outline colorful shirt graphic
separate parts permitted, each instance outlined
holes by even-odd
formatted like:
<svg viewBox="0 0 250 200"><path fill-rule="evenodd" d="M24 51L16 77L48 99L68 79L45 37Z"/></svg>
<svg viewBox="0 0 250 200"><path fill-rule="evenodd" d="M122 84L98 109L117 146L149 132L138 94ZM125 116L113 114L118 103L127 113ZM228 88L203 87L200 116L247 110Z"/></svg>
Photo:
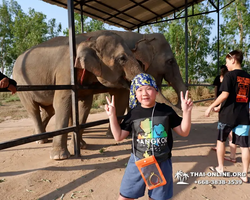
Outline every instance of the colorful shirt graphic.
<svg viewBox="0 0 250 200"><path fill-rule="evenodd" d="M245 103L247 103L248 102L249 90L250 79L248 78L237 76L238 89L237 91L236 102Z"/></svg>
<svg viewBox="0 0 250 200"><path fill-rule="evenodd" d="M140 128L144 131L143 133L139 133L138 136L137 141L140 143L150 144L159 146L162 143L166 143L167 139L167 132L166 132L164 127L162 124L156 125L154 125L153 130L153 135L152 132L152 124L151 120L147 118L143 121L141 121ZM139 140L148 140L147 142L141 141Z"/></svg>
<svg viewBox="0 0 250 200"><path fill-rule="evenodd" d="M132 151L138 158L143 158L149 155L154 155L159 163L160 162L169 159L171 156L171 151L173 144L173 138L171 129L175 127L180 125L182 119L174 112L172 108L164 104L156 103L155 111L152 117L153 108L142 108L139 104L127 114L121 125L122 130L126 130L131 132L132 140Z"/></svg>

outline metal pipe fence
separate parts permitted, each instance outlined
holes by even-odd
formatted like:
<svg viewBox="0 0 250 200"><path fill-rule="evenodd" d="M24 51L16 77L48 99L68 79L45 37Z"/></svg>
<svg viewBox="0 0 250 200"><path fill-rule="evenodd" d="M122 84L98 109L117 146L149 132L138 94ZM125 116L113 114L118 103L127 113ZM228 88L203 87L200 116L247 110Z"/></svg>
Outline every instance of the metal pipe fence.
<svg viewBox="0 0 250 200"><path fill-rule="evenodd" d="M1 150L33 142L39 140L51 138L58 135L65 134L76 131L76 126L70 126L72 127L68 127L57 130L56 131L46 132L30 136L20 138L5 142L1 143L0 144L0 150ZM20 85L18 86L17 87L17 91L29 91L50 90L68 90L72 89L72 85L31 85L33 86L27 85ZM100 120L83 124L80 124L80 129L92 127L104 124L109 123L109 119L103 119L105 120ZM107 87L98 85L98 86L92 85L94 86L78 86L79 89L89 90L96 89L107 89ZM214 85L204 84L190 84L187 86L212 86ZM210 100L214 100L214 98L207 98L209 99L198 100L193 103L197 103ZM4 89L0 89L0 92L9 92L8 90ZM165 84L161 86L164 87L169 87L171 86ZM118 119L122 119L126 116L119 116Z"/></svg>

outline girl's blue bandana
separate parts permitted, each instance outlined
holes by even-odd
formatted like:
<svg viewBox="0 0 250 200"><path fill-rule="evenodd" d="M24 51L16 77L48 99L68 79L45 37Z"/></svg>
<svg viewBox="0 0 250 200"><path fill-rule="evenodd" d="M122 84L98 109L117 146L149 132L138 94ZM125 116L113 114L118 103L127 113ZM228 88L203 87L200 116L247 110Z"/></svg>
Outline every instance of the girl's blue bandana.
<svg viewBox="0 0 250 200"><path fill-rule="evenodd" d="M157 87L155 79L150 75L145 73L141 73L141 74L136 75L132 81L130 89L130 93L129 106L132 110L137 104L137 100L138 101L136 97L136 91L139 87L148 85L154 87L158 92L158 87Z"/></svg>

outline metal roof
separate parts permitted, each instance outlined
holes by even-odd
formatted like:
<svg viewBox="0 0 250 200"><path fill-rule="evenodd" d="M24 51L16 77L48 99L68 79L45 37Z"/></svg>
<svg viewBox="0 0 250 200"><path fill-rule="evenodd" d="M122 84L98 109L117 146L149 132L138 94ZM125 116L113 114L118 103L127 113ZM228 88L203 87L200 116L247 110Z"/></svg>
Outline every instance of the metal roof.
<svg viewBox="0 0 250 200"><path fill-rule="evenodd" d="M74 11L81 14L81 5L83 10L83 15L102 21L107 24L123 28L128 30L132 30L147 24L154 22L172 14L176 12L181 11L185 8L185 0L73 0L74 7ZM42 0L45 2L59 6L67 9L67 0ZM187 0L188 7L203 1L204 0Z"/></svg>

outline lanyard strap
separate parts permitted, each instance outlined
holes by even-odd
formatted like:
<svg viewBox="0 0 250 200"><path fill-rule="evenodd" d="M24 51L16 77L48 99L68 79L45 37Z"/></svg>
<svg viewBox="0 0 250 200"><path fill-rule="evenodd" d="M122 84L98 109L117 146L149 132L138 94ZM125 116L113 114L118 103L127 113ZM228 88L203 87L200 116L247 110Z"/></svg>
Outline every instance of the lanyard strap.
<svg viewBox="0 0 250 200"><path fill-rule="evenodd" d="M153 126L153 119L155 108L157 103L155 103L155 104L152 111L151 120L151 133L153 137L153 129L154 131ZM132 137L132 149L134 156L135 162L136 160L135 152L134 141L134 132L133 130ZM154 151L153 142L152 145L152 155L154 155ZM150 144L151 147L151 140L149 144ZM147 151L149 148L146 150Z"/></svg>

